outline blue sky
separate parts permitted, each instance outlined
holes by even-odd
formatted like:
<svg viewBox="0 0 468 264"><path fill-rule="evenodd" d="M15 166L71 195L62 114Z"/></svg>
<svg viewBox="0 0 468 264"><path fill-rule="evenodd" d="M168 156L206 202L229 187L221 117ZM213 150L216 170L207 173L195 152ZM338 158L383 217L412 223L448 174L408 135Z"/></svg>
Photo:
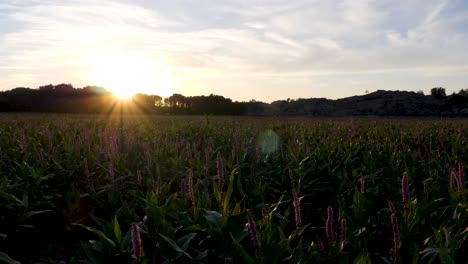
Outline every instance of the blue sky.
<svg viewBox="0 0 468 264"><path fill-rule="evenodd" d="M340 98L380 90L422 90L427 94L432 87L441 86L446 88L448 93L468 88L468 2L463 0L442 1L406 0L282 1L269 0L211 1L151 1L147 0L117 1L77 0L73 1L31 0L1 0L0 8L0 91L20 86L35 88L44 84L70 83L77 87L88 85L100 85L117 92L140 92L165 96L175 93L187 95L218 94L237 100L254 99L269 102L280 99L317 97Z"/></svg>

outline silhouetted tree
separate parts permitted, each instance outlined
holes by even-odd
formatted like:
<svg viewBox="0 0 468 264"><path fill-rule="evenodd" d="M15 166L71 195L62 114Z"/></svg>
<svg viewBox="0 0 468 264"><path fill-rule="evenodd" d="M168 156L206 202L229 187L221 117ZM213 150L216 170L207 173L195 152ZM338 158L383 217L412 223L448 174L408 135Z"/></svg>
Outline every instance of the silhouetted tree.
<svg viewBox="0 0 468 264"><path fill-rule="evenodd" d="M39 91L54 91L54 86L51 84L47 85L41 86L39 88Z"/></svg>
<svg viewBox="0 0 468 264"><path fill-rule="evenodd" d="M186 97L180 94L175 93L169 97L164 99L164 104L169 107L177 107L181 108L186 107Z"/></svg>
<svg viewBox="0 0 468 264"><path fill-rule="evenodd" d="M446 94L445 88L441 87L436 87L431 89L431 94L434 98L439 99L445 99L447 97Z"/></svg>
<svg viewBox="0 0 468 264"><path fill-rule="evenodd" d="M162 97L157 95L149 95L138 93L132 98L132 102L136 104L139 108L145 112L155 112L156 108L158 108L162 107Z"/></svg>
<svg viewBox="0 0 468 264"><path fill-rule="evenodd" d="M163 99L162 97L157 95L153 95L153 97L154 103L156 107L162 107L163 105Z"/></svg>
<svg viewBox="0 0 468 264"><path fill-rule="evenodd" d="M459 93L455 93L455 92L449 97L449 101L451 105L457 109L459 111L465 108L468 108L468 90L466 91L462 89Z"/></svg>

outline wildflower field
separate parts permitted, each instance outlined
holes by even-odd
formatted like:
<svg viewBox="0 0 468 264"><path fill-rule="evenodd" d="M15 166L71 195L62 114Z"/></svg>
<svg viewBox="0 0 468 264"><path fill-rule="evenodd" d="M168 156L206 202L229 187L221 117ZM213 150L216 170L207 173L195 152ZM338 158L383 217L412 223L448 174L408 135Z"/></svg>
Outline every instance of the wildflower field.
<svg viewBox="0 0 468 264"><path fill-rule="evenodd" d="M0 119L0 263L186 263L468 263L468 206L464 175L468 165L468 120L440 119L393 119L353 118L331 119L232 117L131 116L1 114Z"/></svg>

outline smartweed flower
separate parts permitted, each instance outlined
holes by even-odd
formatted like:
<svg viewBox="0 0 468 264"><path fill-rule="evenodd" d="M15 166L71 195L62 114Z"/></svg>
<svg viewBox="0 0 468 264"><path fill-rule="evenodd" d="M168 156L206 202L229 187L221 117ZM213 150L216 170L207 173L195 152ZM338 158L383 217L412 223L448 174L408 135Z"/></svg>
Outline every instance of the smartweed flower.
<svg viewBox="0 0 468 264"><path fill-rule="evenodd" d="M347 230L346 219L342 218L344 219L341 219L341 239L342 241L346 240Z"/></svg>
<svg viewBox="0 0 468 264"><path fill-rule="evenodd" d="M294 191L295 187L295 184L294 175L292 170L290 166L288 166L288 173L290 180L291 187Z"/></svg>
<svg viewBox="0 0 468 264"><path fill-rule="evenodd" d="M402 200L404 204L405 208L406 207L409 201L409 190L408 177L406 173L407 172L404 172L402 178L402 189L401 187L402 193Z"/></svg>
<svg viewBox="0 0 468 264"><path fill-rule="evenodd" d="M206 175L209 175L210 173L210 156L211 154L209 149L207 148L205 151L205 167Z"/></svg>
<svg viewBox="0 0 468 264"><path fill-rule="evenodd" d="M88 180L90 178L90 174L87 160L88 159L84 158L83 161L85 171L85 175Z"/></svg>
<svg viewBox="0 0 468 264"><path fill-rule="evenodd" d="M218 190L220 194L220 198L221 200L220 202L221 208L224 208L224 185L225 181L224 174L224 167L222 158L220 153L218 153L217 160L217 164L218 182Z"/></svg>
<svg viewBox="0 0 468 264"><path fill-rule="evenodd" d="M143 144L144 153L148 167L152 162L151 155L150 145L148 141L144 141Z"/></svg>
<svg viewBox="0 0 468 264"><path fill-rule="evenodd" d="M390 251L390 254L393 261L394 264L395 262L396 264L399 253L400 236L399 229L399 224L396 215L395 207L391 201L389 201L388 204L389 207L391 212L391 220L393 235L393 246Z"/></svg>
<svg viewBox="0 0 468 264"><path fill-rule="evenodd" d="M254 181L255 177L255 167L253 164L250 168L249 179L251 183Z"/></svg>
<svg viewBox="0 0 468 264"><path fill-rule="evenodd" d="M320 251L323 253L326 253L325 248L323 242L318 235L316 237L318 246Z"/></svg>
<svg viewBox="0 0 468 264"><path fill-rule="evenodd" d="M448 230L445 228L443 228L444 232L445 244L446 247L449 247L451 238L450 239L450 234Z"/></svg>
<svg viewBox="0 0 468 264"><path fill-rule="evenodd" d="M463 168L461 163L459 161L458 168L458 172L454 169L452 170L450 178L450 186L452 191L455 191L455 183L456 181L457 189L458 193L461 194L463 193L464 185L464 181Z"/></svg>
<svg viewBox="0 0 468 264"><path fill-rule="evenodd" d="M137 182L140 187L142 184L142 180L141 171L139 170L137 170Z"/></svg>
<svg viewBox="0 0 468 264"><path fill-rule="evenodd" d="M337 232L334 230L333 225L333 210L331 206L328 206L327 211L326 231L326 234L328 239L331 244L333 244L336 242L337 238Z"/></svg>
<svg viewBox="0 0 468 264"><path fill-rule="evenodd" d="M267 219L268 217L268 212L266 208L264 206L262 209L262 216L263 220Z"/></svg>
<svg viewBox="0 0 468 264"><path fill-rule="evenodd" d="M109 137L108 138L109 149L108 153L110 158L112 159L116 158L119 154L120 145L119 138L118 136L111 136Z"/></svg>
<svg viewBox="0 0 468 264"><path fill-rule="evenodd" d="M295 214L295 218L296 228L300 228L301 226L301 214L300 201L298 197L297 198L297 194L293 191L292 193L293 201L293 205Z"/></svg>
<svg viewBox="0 0 468 264"><path fill-rule="evenodd" d="M187 161L190 167L192 167L192 162L193 158L192 155L191 146L189 142L186 147L187 149L186 148L187 152Z"/></svg>
<svg viewBox="0 0 468 264"><path fill-rule="evenodd" d="M396 214L396 210L393 203L390 201L389 200L388 204L390 211L392 214Z"/></svg>
<svg viewBox="0 0 468 264"><path fill-rule="evenodd" d="M361 176L360 179L360 192L363 193L364 193L365 189L365 180L363 176Z"/></svg>
<svg viewBox="0 0 468 264"><path fill-rule="evenodd" d="M426 182L424 182L423 187L424 198L427 200L429 199L429 184Z"/></svg>
<svg viewBox="0 0 468 264"><path fill-rule="evenodd" d="M458 177L460 185L459 186L459 190L461 193L464 187L464 176L463 167L461 162L459 162L458 167Z"/></svg>
<svg viewBox="0 0 468 264"><path fill-rule="evenodd" d="M218 153L217 160L217 165L218 183L218 189L220 193L223 193L225 179L224 178L224 168L223 161L221 156L222 155Z"/></svg>
<svg viewBox="0 0 468 264"><path fill-rule="evenodd" d="M161 180L159 177L156 183L156 191L157 195L160 195L162 190L162 187Z"/></svg>
<svg viewBox="0 0 468 264"><path fill-rule="evenodd" d="M236 165L238 163L237 160L237 158L235 146L236 145L232 144L231 151L231 158L234 162L235 160Z"/></svg>
<svg viewBox="0 0 468 264"><path fill-rule="evenodd" d="M86 181L86 188L88 189L90 185L90 174L88 166L88 163L86 158L84 158L83 160L84 166L84 168L85 172L84 170Z"/></svg>
<svg viewBox="0 0 468 264"><path fill-rule="evenodd" d="M458 174L457 176L455 170L452 170L450 177L450 190L454 193L456 188L458 191L459 182L458 184L459 179L458 178ZM457 185L457 187L454 186Z"/></svg>
<svg viewBox="0 0 468 264"><path fill-rule="evenodd" d="M141 254L141 244L140 229L138 224L136 223L132 223L131 232L131 236L132 246L135 259L136 257L137 262L140 262Z"/></svg>
<svg viewBox="0 0 468 264"><path fill-rule="evenodd" d="M111 185L113 185L115 180L114 170L112 164L109 167L109 178Z"/></svg>
<svg viewBox="0 0 468 264"><path fill-rule="evenodd" d="M251 240L256 250L256 253L258 256L260 247L259 243L257 230L256 227L256 226L251 213L250 210L247 210L248 226L249 231L251 236Z"/></svg>
<svg viewBox="0 0 468 264"><path fill-rule="evenodd" d="M193 170L191 169L189 170L188 181L188 191L190 199L192 202L193 204L194 202L194 196L193 179Z"/></svg>
<svg viewBox="0 0 468 264"><path fill-rule="evenodd" d="M181 191L181 195L185 196L187 192L186 189L186 182L184 178L182 178L180 184Z"/></svg>

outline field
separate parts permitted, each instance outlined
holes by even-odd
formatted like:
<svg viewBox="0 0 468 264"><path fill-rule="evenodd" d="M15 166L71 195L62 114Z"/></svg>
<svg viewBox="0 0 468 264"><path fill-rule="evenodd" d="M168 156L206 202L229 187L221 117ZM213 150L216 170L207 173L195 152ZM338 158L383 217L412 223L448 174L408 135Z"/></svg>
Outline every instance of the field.
<svg viewBox="0 0 468 264"><path fill-rule="evenodd" d="M468 120L438 119L332 119L231 117L115 116L2 114L0 121L0 262L47 263L227 263L468 263L468 206L464 175L468 165Z"/></svg>

